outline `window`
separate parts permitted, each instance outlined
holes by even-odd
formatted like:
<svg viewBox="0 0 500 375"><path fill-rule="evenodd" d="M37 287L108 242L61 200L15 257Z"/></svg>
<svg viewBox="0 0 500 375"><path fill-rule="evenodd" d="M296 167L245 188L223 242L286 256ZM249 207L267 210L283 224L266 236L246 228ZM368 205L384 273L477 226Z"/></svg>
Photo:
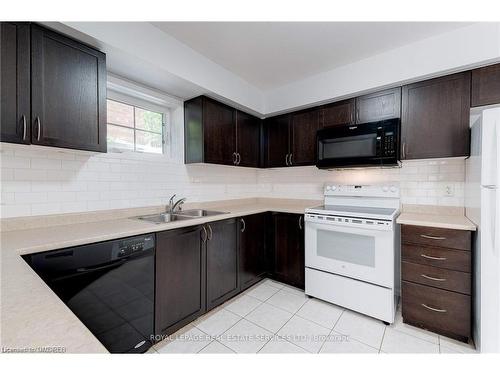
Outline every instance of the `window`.
<svg viewBox="0 0 500 375"><path fill-rule="evenodd" d="M107 99L107 139L108 151L118 152L130 151L163 154L164 136L164 130L167 118L167 114L156 109L148 109L121 102L116 100Z"/></svg>

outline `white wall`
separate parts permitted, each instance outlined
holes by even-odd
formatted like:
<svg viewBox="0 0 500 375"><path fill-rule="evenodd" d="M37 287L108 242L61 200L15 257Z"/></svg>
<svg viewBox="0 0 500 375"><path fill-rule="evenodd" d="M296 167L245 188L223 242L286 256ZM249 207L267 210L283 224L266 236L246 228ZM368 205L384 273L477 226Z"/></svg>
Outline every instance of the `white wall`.
<svg viewBox="0 0 500 375"><path fill-rule="evenodd" d="M133 73L133 79L140 81L140 77L147 81L142 83L180 97L185 97L188 91L194 96L204 92L238 108L266 115L348 97L389 86L415 81L477 66L500 61L500 23L477 23L429 38L395 49L267 91L260 90L233 73L212 61L147 22L67 22L63 24L49 23L50 26L108 50L110 63L122 66L116 73L125 76ZM159 86L168 85L172 87L155 87L155 83Z"/></svg>
<svg viewBox="0 0 500 375"><path fill-rule="evenodd" d="M1 144L1 217L12 217L88 211L166 204L170 195L175 194L187 197L190 202L262 196L268 197L311 199L322 199L322 187L325 182L350 183L370 183L388 181L401 181L402 203L429 204L463 206L464 159L451 159L405 162L401 169L371 169L336 171L321 171L313 167L298 167L267 170L209 165L197 165L185 166L182 161L182 133L177 126L174 132L173 160L165 156L138 154L98 154L33 146ZM446 197L444 191L447 185L453 186L454 197Z"/></svg>
<svg viewBox="0 0 500 375"><path fill-rule="evenodd" d="M446 74L458 70L463 70L482 62L500 61L500 23L479 23L426 39L350 64L268 91L264 94L265 110L266 114L274 113L315 103L329 101L335 98L341 98L381 88Z"/></svg>
<svg viewBox="0 0 500 375"><path fill-rule="evenodd" d="M445 206L464 206L465 159L460 158L408 161L404 161L401 168L389 168L385 169L373 168L327 171L319 170L315 167L299 167L263 170L258 173L258 191L260 196L268 197L323 199L323 187L325 183L350 184L366 184L392 182L399 182L401 190L401 203L406 204L438 205ZM447 187L452 188L452 196L448 196L445 192Z"/></svg>
<svg viewBox="0 0 500 375"><path fill-rule="evenodd" d="M211 92L216 96L224 98L236 103L241 107L263 114L263 97L261 91L240 77L195 51L147 22L65 22L64 25L71 27L78 32L83 33L97 41L105 51L109 46L111 54L115 50L128 54L129 59L137 59L146 63L150 70L151 66L159 68L159 78L161 81L161 70L165 74L172 75L204 89L206 93ZM168 90L170 94L180 96L175 92ZM50 24L51 28L58 25ZM127 67L132 70L132 65Z"/></svg>

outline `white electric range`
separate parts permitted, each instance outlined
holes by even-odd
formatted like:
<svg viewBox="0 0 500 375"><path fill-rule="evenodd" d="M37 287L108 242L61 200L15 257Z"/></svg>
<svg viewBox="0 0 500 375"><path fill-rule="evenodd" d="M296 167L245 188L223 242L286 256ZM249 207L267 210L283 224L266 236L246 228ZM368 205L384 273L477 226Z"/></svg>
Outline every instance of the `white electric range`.
<svg viewBox="0 0 500 375"><path fill-rule="evenodd" d="M383 185L326 185L324 191L324 205L306 209L305 214L305 288L306 294L376 318L393 324L400 290L400 227L395 221L399 213L399 187L396 183Z"/></svg>

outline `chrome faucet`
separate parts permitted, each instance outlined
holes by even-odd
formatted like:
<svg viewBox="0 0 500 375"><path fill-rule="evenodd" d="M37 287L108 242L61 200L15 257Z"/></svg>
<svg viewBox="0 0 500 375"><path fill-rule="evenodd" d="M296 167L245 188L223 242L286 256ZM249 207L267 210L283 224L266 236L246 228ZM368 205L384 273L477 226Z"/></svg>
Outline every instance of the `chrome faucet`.
<svg viewBox="0 0 500 375"><path fill-rule="evenodd" d="M174 203L174 199L176 196L176 194L174 194L169 200L169 204L166 208L166 211L171 214L174 214L176 210L179 211L182 209L182 204L185 202L187 198L182 198L178 200Z"/></svg>

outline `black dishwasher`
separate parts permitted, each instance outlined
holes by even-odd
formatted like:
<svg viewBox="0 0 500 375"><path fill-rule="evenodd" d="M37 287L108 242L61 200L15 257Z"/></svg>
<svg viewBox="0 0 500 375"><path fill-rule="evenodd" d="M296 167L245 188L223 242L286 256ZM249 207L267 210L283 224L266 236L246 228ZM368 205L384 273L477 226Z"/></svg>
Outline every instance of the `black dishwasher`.
<svg viewBox="0 0 500 375"><path fill-rule="evenodd" d="M146 235L33 254L25 255L24 259L111 353L143 353L151 347L154 330L154 264L155 238L154 234Z"/></svg>

